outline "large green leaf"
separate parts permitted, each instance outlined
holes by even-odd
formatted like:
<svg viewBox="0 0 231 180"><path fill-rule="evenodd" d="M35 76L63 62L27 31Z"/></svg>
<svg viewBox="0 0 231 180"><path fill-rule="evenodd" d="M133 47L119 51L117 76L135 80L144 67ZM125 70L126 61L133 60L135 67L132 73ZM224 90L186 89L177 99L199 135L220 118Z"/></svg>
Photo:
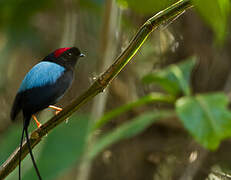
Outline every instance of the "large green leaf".
<svg viewBox="0 0 231 180"><path fill-rule="evenodd" d="M165 69L164 70L160 70L149 74L144 77L143 80L146 83L156 83L160 85L165 90L169 93L173 95L176 95L183 91L185 95L189 95L190 93L190 80L191 72L195 64L197 58L193 57L183 62L176 65L175 64L171 65Z"/></svg>
<svg viewBox="0 0 231 180"><path fill-rule="evenodd" d="M162 1L156 0L147 0L143 1L137 0L117 0L117 3L121 6L125 8L129 8L139 13L145 14L149 14L152 13L152 14L164 9L165 8L177 1L178 0L160 0Z"/></svg>
<svg viewBox="0 0 231 180"><path fill-rule="evenodd" d="M41 153L40 157L37 162L40 172L44 180L50 180L54 179L78 161L83 152L89 131L89 122L90 122L88 117L81 115L77 115L79 116L74 116L70 119L68 123L64 123L53 131L44 139L45 143L43 148L43 152ZM22 178L25 180L29 180L37 178L33 168Z"/></svg>
<svg viewBox="0 0 231 180"><path fill-rule="evenodd" d="M184 97L177 100L176 105L176 110L178 115L183 123L185 127L193 136L200 143L205 147L212 150L216 149L220 143L223 139L231 136L231 112L227 109L228 102L228 98L224 94L220 93L213 93L215 94L197 95L194 97Z"/></svg>
<svg viewBox="0 0 231 180"><path fill-rule="evenodd" d="M124 124L112 131L104 135L98 139L91 150L89 154L88 153L89 158L93 158L105 148L123 139L131 138L132 137L142 132L149 126L154 122L162 118L165 118L171 115L171 113L167 111L159 112L161 111L157 112L148 112L143 114L138 117Z"/></svg>
<svg viewBox="0 0 231 180"><path fill-rule="evenodd" d="M212 28L216 34L216 36L218 41L221 42L224 40L227 30L227 22L230 11L230 0L193 0L193 2L196 6L197 9L201 15L205 20Z"/></svg>

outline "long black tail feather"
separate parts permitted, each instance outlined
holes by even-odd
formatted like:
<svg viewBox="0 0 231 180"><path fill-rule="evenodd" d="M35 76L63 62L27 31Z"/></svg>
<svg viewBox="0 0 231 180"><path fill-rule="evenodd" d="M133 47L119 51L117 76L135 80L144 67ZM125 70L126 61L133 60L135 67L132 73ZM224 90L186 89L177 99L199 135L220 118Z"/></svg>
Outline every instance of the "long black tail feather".
<svg viewBox="0 0 231 180"><path fill-rule="evenodd" d="M21 140L20 146L19 157L19 180L21 180L21 152L23 141L24 131L26 135L27 147L28 145L28 147L32 162L39 180L43 180L42 179L37 166L33 155L32 150L29 139L28 131L28 127L30 119L31 118L27 119L25 117L24 121L23 130Z"/></svg>
<svg viewBox="0 0 231 180"><path fill-rule="evenodd" d="M20 142L19 156L19 169L18 167L19 173L19 180L21 180L21 153L22 147L24 136L25 127L25 123L24 121L23 127L22 134Z"/></svg>

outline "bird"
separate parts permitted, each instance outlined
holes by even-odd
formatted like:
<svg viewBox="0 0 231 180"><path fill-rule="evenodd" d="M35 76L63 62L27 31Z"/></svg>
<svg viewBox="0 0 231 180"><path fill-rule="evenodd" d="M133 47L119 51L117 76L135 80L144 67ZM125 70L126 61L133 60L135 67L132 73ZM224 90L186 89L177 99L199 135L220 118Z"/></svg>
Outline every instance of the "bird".
<svg viewBox="0 0 231 180"><path fill-rule="evenodd" d="M30 123L31 118L33 118L39 128L41 125L34 114L44 109L49 107L58 111L63 109L55 106L54 106L64 95L67 90L68 90L72 83L76 64L79 58L80 57L84 57L85 55L81 53L79 49L75 47L65 47L57 49L48 55L38 63L34 66L31 69L25 76L21 83L14 100L12 107L10 116L13 122L22 110L23 118L23 126L22 133L20 141L19 160L19 180L21 180L21 153L22 145L25 132L28 147L32 162L39 180L42 180L41 176L35 161L29 139L28 132L28 127Z"/></svg>

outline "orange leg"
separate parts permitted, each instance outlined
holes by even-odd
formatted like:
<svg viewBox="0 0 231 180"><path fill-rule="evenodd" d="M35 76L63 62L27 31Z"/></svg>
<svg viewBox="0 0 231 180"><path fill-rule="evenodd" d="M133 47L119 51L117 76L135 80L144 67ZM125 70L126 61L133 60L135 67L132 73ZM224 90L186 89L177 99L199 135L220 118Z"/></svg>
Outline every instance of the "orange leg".
<svg viewBox="0 0 231 180"><path fill-rule="evenodd" d="M34 119L36 123L38 128L42 125L38 120L35 115L32 115L33 120Z"/></svg>
<svg viewBox="0 0 231 180"><path fill-rule="evenodd" d="M55 113L56 116L61 110L62 112L62 108L51 105L49 105L49 108L53 108L52 109L56 110Z"/></svg>

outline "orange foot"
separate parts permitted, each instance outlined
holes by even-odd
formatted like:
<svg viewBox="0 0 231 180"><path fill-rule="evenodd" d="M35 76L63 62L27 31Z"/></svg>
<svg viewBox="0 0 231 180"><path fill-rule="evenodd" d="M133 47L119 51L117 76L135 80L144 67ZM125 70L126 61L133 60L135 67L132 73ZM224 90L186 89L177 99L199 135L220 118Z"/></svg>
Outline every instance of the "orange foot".
<svg viewBox="0 0 231 180"><path fill-rule="evenodd" d="M51 105L49 105L49 108L51 108L55 110L56 110L55 113L56 116L60 111L64 110L62 108Z"/></svg>
<svg viewBox="0 0 231 180"><path fill-rule="evenodd" d="M37 126L39 129L42 124L38 121L38 120L35 115L32 115L32 117L35 121L37 125Z"/></svg>
<svg viewBox="0 0 231 180"><path fill-rule="evenodd" d="M55 110L56 110L54 114L56 115L63 110L62 108L51 105L49 105L49 108L51 108ZM68 119L70 118L68 118L64 121L68 122Z"/></svg>

